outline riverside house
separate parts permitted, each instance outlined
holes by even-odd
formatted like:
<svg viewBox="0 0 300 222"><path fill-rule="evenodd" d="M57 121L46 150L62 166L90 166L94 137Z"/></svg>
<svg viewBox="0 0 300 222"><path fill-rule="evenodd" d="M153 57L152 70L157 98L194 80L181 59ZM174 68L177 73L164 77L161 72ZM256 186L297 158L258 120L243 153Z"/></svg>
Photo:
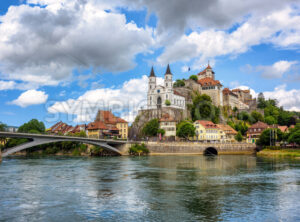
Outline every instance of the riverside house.
<svg viewBox="0 0 300 222"><path fill-rule="evenodd" d="M201 141L219 141L225 139L224 136L225 136L218 127L217 125L210 121L202 120L198 120L194 122L194 125L196 129L196 135L194 138L194 140Z"/></svg>

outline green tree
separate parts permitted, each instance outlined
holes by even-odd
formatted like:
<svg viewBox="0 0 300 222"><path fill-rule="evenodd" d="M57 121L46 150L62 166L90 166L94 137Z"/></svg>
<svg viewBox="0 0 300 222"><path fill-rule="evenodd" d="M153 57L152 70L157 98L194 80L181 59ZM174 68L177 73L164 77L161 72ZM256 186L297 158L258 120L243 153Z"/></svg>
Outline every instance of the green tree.
<svg viewBox="0 0 300 222"><path fill-rule="evenodd" d="M239 123L234 124L234 129L237 131L241 132L242 135L245 135L248 129L248 127L246 123L247 122L241 121L237 122Z"/></svg>
<svg viewBox="0 0 300 222"><path fill-rule="evenodd" d="M161 134L161 136L164 136L165 134L165 130L163 129L158 129L157 134Z"/></svg>
<svg viewBox="0 0 300 222"><path fill-rule="evenodd" d="M197 93L196 94L193 98L193 103L191 109L191 111L192 121L205 119L213 121L214 123L218 123L219 121L220 113L220 109L212 104L212 100L211 100L210 96L209 96L205 94L199 95L201 94Z"/></svg>
<svg viewBox="0 0 300 222"><path fill-rule="evenodd" d="M1 122L0 123L0 131L5 131L7 126L5 126L7 125Z"/></svg>
<svg viewBox="0 0 300 222"><path fill-rule="evenodd" d="M238 132L236 136L235 135L235 139L239 142L241 142L243 140L243 136L242 136L241 132Z"/></svg>
<svg viewBox="0 0 300 222"><path fill-rule="evenodd" d="M277 123L276 122L275 118L272 116L268 116L265 118L265 122L270 125Z"/></svg>
<svg viewBox="0 0 300 222"><path fill-rule="evenodd" d="M270 136L272 139L275 138L277 142L282 141L283 135L283 133L278 129L269 128L269 129L264 130L261 134L259 138L256 143L257 145L264 146L270 145Z"/></svg>
<svg viewBox="0 0 300 222"><path fill-rule="evenodd" d="M251 114L252 119L253 117L254 122L252 123L255 123L259 121L264 121L264 118L262 114L256 111L253 111Z"/></svg>
<svg viewBox="0 0 300 222"><path fill-rule="evenodd" d="M37 120L37 119L33 119L28 122L23 124L23 125L19 127L18 132L29 133L29 131L37 133L44 133L45 131L45 127L44 123Z"/></svg>
<svg viewBox="0 0 300 222"><path fill-rule="evenodd" d="M288 137L288 142L291 143L295 143L299 145L300 145L300 129L298 130L297 130L290 134L289 139Z"/></svg>
<svg viewBox="0 0 300 222"><path fill-rule="evenodd" d="M165 101L165 105L170 106L171 104L170 100L166 99Z"/></svg>
<svg viewBox="0 0 300 222"><path fill-rule="evenodd" d="M187 121L184 121L180 122L177 126L176 134L177 136L182 138L189 139L189 137L191 137L195 136L195 131L196 129L193 124Z"/></svg>
<svg viewBox="0 0 300 222"><path fill-rule="evenodd" d="M196 75L192 75L188 78L197 82L198 80L198 76Z"/></svg>
<svg viewBox="0 0 300 222"><path fill-rule="evenodd" d="M146 124L143 128L143 130L142 130L144 135L149 136L157 136L157 134L159 127L159 123L158 119L153 119L151 120L147 123Z"/></svg>

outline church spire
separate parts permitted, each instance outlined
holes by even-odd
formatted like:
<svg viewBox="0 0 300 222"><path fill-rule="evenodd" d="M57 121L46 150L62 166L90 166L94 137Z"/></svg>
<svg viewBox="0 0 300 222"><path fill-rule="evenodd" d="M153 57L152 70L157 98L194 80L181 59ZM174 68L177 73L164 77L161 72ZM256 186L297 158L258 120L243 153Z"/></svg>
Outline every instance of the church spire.
<svg viewBox="0 0 300 222"><path fill-rule="evenodd" d="M148 77L157 77L155 75L153 65L151 69L150 76Z"/></svg>
<svg viewBox="0 0 300 222"><path fill-rule="evenodd" d="M171 74L172 75L169 64L168 64L165 75L167 74Z"/></svg>

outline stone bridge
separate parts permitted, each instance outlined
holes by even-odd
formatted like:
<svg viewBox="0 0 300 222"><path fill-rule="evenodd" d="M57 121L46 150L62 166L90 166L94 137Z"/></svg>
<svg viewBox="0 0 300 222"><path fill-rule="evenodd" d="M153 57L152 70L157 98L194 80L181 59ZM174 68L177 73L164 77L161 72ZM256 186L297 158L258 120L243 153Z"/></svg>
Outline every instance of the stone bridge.
<svg viewBox="0 0 300 222"><path fill-rule="evenodd" d="M0 132L0 137L11 138L26 138L32 140L28 142L5 150L4 150L1 157L5 157L11 154L39 145L58 142L69 141L74 142L78 142L99 146L107 150L117 154L120 155L127 151L126 148L127 141L116 140L106 139L97 139L81 137L59 136L55 135L43 134L38 134L18 133L4 132Z"/></svg>

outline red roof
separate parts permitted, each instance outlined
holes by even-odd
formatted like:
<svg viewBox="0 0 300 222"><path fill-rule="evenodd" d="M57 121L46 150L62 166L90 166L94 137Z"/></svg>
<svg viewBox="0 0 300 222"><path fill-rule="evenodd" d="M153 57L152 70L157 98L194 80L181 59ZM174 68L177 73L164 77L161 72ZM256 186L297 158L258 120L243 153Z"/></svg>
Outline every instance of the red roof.
<svg viewBox="0 0 300 222"><path fill-rule="evenodd" d="M163 115L162 118L161 117L159 121L162 122L176 122L174 118L173 118L167 113Z"/></svg>
<svg viewBox="0 0 300 222"><path fill-rule="evenodd" d="M263 122L259 121L258 122L254 124L250 127L248 128L251 129L257 129L258 128L265 129L269 127L269 125Z"/></svg>
<svg viewBox="0 0 300 222"><path fill-rule="evenodd" d="M278 130L279 128L282 132L286 132L288 129L288 127L286 126L278 126Z"/></svg>
<svg viewBox="0 0 300 222"><path fill-rule="evenodd" d="M110 111L103 110L99 110L95 121L102 121L106 123L107 124L126 123L128 122L123 119L118 117L117 117Z"/></svg>
<svg viewBox="0 0 300 222"><path fill-rule="evenodd" d="M244 90L238 88L236 89L231 90L234 92L239 92L250 93L250 90Z"/></svg>
<svg viewBox="0 0 300 222"><path fill-rule="evenodd" d="M198 82L201 86L215 86L217 85L222 86L222 84L217 80L215 80L209 77L205 77L207 78L199 79Z"/></svg>
<svg viewBox="0 0 300 222"><path fill-rule="evenodd" d="M197 74L198 75L204 75L205 74L207 69L212 69L210 65L208 63L208 66L202 71Z"/></svg>
<svg viewBox="0 0 300 222"><path fill-rule="evenodd" d="M201 120L197 120L196 122L201 124L204 128L218 128L218 126L212 122L211 121Z"/></svg>
<svg viewBox="0 0 300 222"><path fill-rule="evenodd" d="M238 94L237 96L234 92L233 94L233 90L232 92L229 88L224 88L222 92L223 92L224 95L232 95L236 97L238 97Z"/></svg>
<svg viewBox="0 0 300 222"><path fill-rule="evenodd" d="M100 129L105 130L103 129L108 129L104 122L100 121L96 121L98 122L93 122L88 124L87 129L90 130L96 130Z"/></svg>

